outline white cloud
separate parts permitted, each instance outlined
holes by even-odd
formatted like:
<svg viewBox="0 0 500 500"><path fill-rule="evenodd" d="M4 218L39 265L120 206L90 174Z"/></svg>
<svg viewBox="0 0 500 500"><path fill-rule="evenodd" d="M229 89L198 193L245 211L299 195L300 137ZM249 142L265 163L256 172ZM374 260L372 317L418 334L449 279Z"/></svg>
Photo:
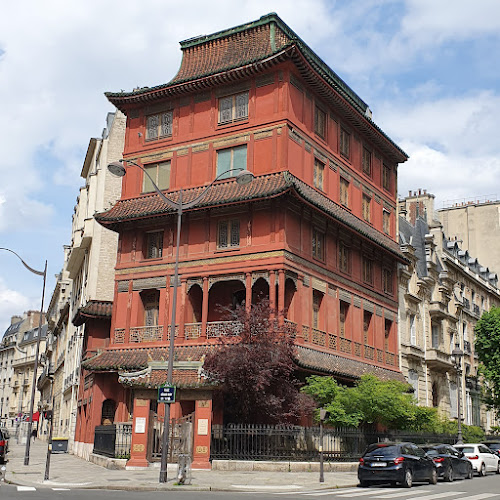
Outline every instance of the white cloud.
<svg viewBox="0 0 500 500"><path fill-rule="evenodd" d="M2 279L0 277L0 341L11 322L11 316L15 314L20 315L31 308L35 308L34 304L25 296L18 292L7 287Z"/></svg>

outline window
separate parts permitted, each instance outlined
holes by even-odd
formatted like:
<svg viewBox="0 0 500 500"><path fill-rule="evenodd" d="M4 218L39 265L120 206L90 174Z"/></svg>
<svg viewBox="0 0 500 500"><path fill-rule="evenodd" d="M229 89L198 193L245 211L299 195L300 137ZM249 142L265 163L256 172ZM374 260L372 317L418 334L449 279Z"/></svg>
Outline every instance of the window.
<svg viewBox="0 0 500 500"><path fill-rule="evenodd" d="M314 166L313 179L314 187L319 188L317 189L323 190L324 164L320 161L317 159L315 159Z"/></svg>
<svg viewBox="0 0 500 500"><path fill-rule="evenodd" d="M248 118L248 108L249 92L244 92L220 98L219 99L219 124L223 124L230 123Z"/></svg>
<svg viewBox="0 0 500 500"><path fill-rule="evenodd" d="M388 319L385 319L384 325L385 345L385 351L389 353L389 340L392 327L392 321Z"/></svg>
<svg viewBox="0 0 500 500"><path fill-rule="evenodd" d="M162 113L148 116L146 119L146 140L156 140L160 138L172 136L172 128L173 112L171 111Z"/></svg>
<svg viewBox="0 0 500 500"><path fill-rule="evenodd" d="M391 224L390 223L390 212L384 209L383 212L383 231L388 235L390 235Z"/></svg>
<svg viewBox="0 0 500 500"><path fill-rule="evenodd" d="M318 329L319 329L320 325L320 311L323 294L317 290L313 290L313 328Z"/></svg>
<svg viewBox="0 0 500 500"><path fill-rule="evenodd" d="M393 292L393 278L392 271L388 269L383 269L382 275L383 281L383 289L385 293L392 294Z"/></svg>
<svg viewBox="0 0 500 500"><path fill-rule="evenodd" d="M148 175L144 174L143 177L143 192L146 193L155 191L155 188L153 186L153 182L157 185L160 190L166 190L170 188L170 183L171 161L161 163L144 165L144 169Z"/></svg>
<svg viewBox="0 0 500 500"><path fill-rule="evenodd" d="M372 171L371 160L372 156L371 151L366 148L363 148L362 159L362 172L368 176L371 176L371 169Z"/></svg>
<svg viewBox="0 0 500 500"><path fill-rule="evenodd" d="M156 231L152 232L146 233L146 259L154 259L162 257L163 243L163 235L164 235L163 231Z"/></svg>
<svg viewBox="0 0 500 500"><path fill-rule="evenodd" d="M369 284L373 284L373 262L370 258L363 257L363 280L364 282Z"/></svg>
<svg viewBox="0 0 500 500"><path fill-rule="evenodd" d="M144 326L157 326L159 317L159 291L157 290L150 291L141 293L144 310Z"/></svg>
<svg viewBox="0 0 500 500"><path fill-rule="evenodd" d="M349 304L343 301L340 301L340 313L339 315L340 325L339 331L341 339L346 337L346 327Z"/></svg>
<svg viewBox="0 0 500 500"><path fill-rule="evenodd" d="M227 173L220 178L227 178L234 177L238 171L247 169L247 146L245 145L235 147L217 151L217 176Z"/></svg>
<svg viewBox="0 0 500 500"><path fill-rule="evenodd" d="M370 345L370 340L369 336L370 332L370 328L372 317L372 313L368 311L365 310L363 316L363 322L364 344L366 345Z"/></svg>
<svg viewBox="0 0 500 500"><path fill-rule="evenodd" d="M345 273L349 273L350 269L350 249L343 242L339 242L339 269Z"/></svg>
<svg viewBox="0 0 500 500"><path fill-rule="evenodd" d="M239 220L225 220L223 221L219 221L218 225L217 240L217 247L221 249L235 247L239 247L240 243L240 225Z"/></svg>
<svg viewBox="0 0 500 500"><path fill-rule="evenodd" d="M322 138L325 139L326 135L326 114L323 110L316 106L315 111L315 133Z"/></svg>
<svg viewBox="0 0 500 500"><path fill-rule="evenodd" d="M437 324L433 323L431 327L431 340L432 348L439 348L439 343L440 345L439 338L439 327Z"/></svg>
<svg viewBox="0 0 500 500"><path fill-rule="evenodd" d="M343 157L348 158L349 158L350 152L350 134L342 128L340 130L340 148L339 146L340 153Z"/></svg>
<svg viewBox="0 0 500 500"><path fill-rule="evenodd" d="M410 315L410 344L415 346L417 342L416 335L416 319L415 315Z"/></svg>
<svg viewBox="0 0 500 500"><path fill-rule="evenodd" d="M314 228L313 227L312 234L312 253L313 257L320 260L324 260L324 243L325 237L324 233Z"/></svg>
<svg viewBox="0 0 500 500"><path fill-rule="evenodd" d="M362 201L362 215L365 220L365 221L370 222L371 218L371 198L368 196L363 194Z"/></svg>
<svg viewBox="0 0 500 500"><path fill-rule="evenodd" d="M419 377L417 371L411 368L408 372L408 381L409 383L412 387L414 392L414 396L418 402L418 381Z"/></svg>
<svg viewBox="0 0 500 500"><path fill-rule="evenodd" d="M384 189L389 191L390 189L390 168L386 165L384 163L383 168L382 185Z"/></svg>
<svg viewBox="0 0 500 500"><path fill-rule="evenodd" d="M350 206L349 205L349 182L345 179L341 177L340 180L340 203L346 207Z"/></svg>

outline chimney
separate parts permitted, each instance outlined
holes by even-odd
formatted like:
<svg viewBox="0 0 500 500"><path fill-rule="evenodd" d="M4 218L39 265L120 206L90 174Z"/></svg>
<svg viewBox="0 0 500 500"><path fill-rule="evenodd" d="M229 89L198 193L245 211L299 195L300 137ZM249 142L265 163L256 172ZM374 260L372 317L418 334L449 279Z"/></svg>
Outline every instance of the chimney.
<svg viewBox="0 0 500 500"><path fill-rule="evenodd" d="M11 317L11 325L12 325L21 321L22 321L23 318L20 316L19 316L16 315Z"/></svg>

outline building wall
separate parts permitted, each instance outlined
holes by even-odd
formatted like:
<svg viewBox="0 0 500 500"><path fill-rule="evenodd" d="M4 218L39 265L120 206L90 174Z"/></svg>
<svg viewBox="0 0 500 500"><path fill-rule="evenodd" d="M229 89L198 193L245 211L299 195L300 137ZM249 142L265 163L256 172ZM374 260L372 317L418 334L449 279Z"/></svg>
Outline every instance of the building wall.
<svg viewBox="0 0 500 500"><path fill-rule="evenodd" d="M500 273L500 252L498 248L498 242L500 238L500 201L487 201L482 203L469 202L438 210L437 214L443 226L443 230L448 237L457 239L462 250L467 250L492 272Z"/></svg>

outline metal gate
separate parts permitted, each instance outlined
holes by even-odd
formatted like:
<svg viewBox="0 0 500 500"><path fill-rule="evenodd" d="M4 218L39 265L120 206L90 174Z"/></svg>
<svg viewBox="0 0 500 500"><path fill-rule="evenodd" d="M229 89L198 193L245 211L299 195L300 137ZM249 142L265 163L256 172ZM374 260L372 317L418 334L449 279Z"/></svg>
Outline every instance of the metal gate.
<svg viewBox="0 0 500 500"><path fill-rule="evenodd" d="M167 461L170 463L177 463L179 454L184 454L192 456L193 438L193 430L194 412L186 416L176 419L171 419L168 453ZM158 403L155 401L151 401L149 424L148 447L148 462L158 462L161 460L164 419L163 417L158 418Z"/></svg>

